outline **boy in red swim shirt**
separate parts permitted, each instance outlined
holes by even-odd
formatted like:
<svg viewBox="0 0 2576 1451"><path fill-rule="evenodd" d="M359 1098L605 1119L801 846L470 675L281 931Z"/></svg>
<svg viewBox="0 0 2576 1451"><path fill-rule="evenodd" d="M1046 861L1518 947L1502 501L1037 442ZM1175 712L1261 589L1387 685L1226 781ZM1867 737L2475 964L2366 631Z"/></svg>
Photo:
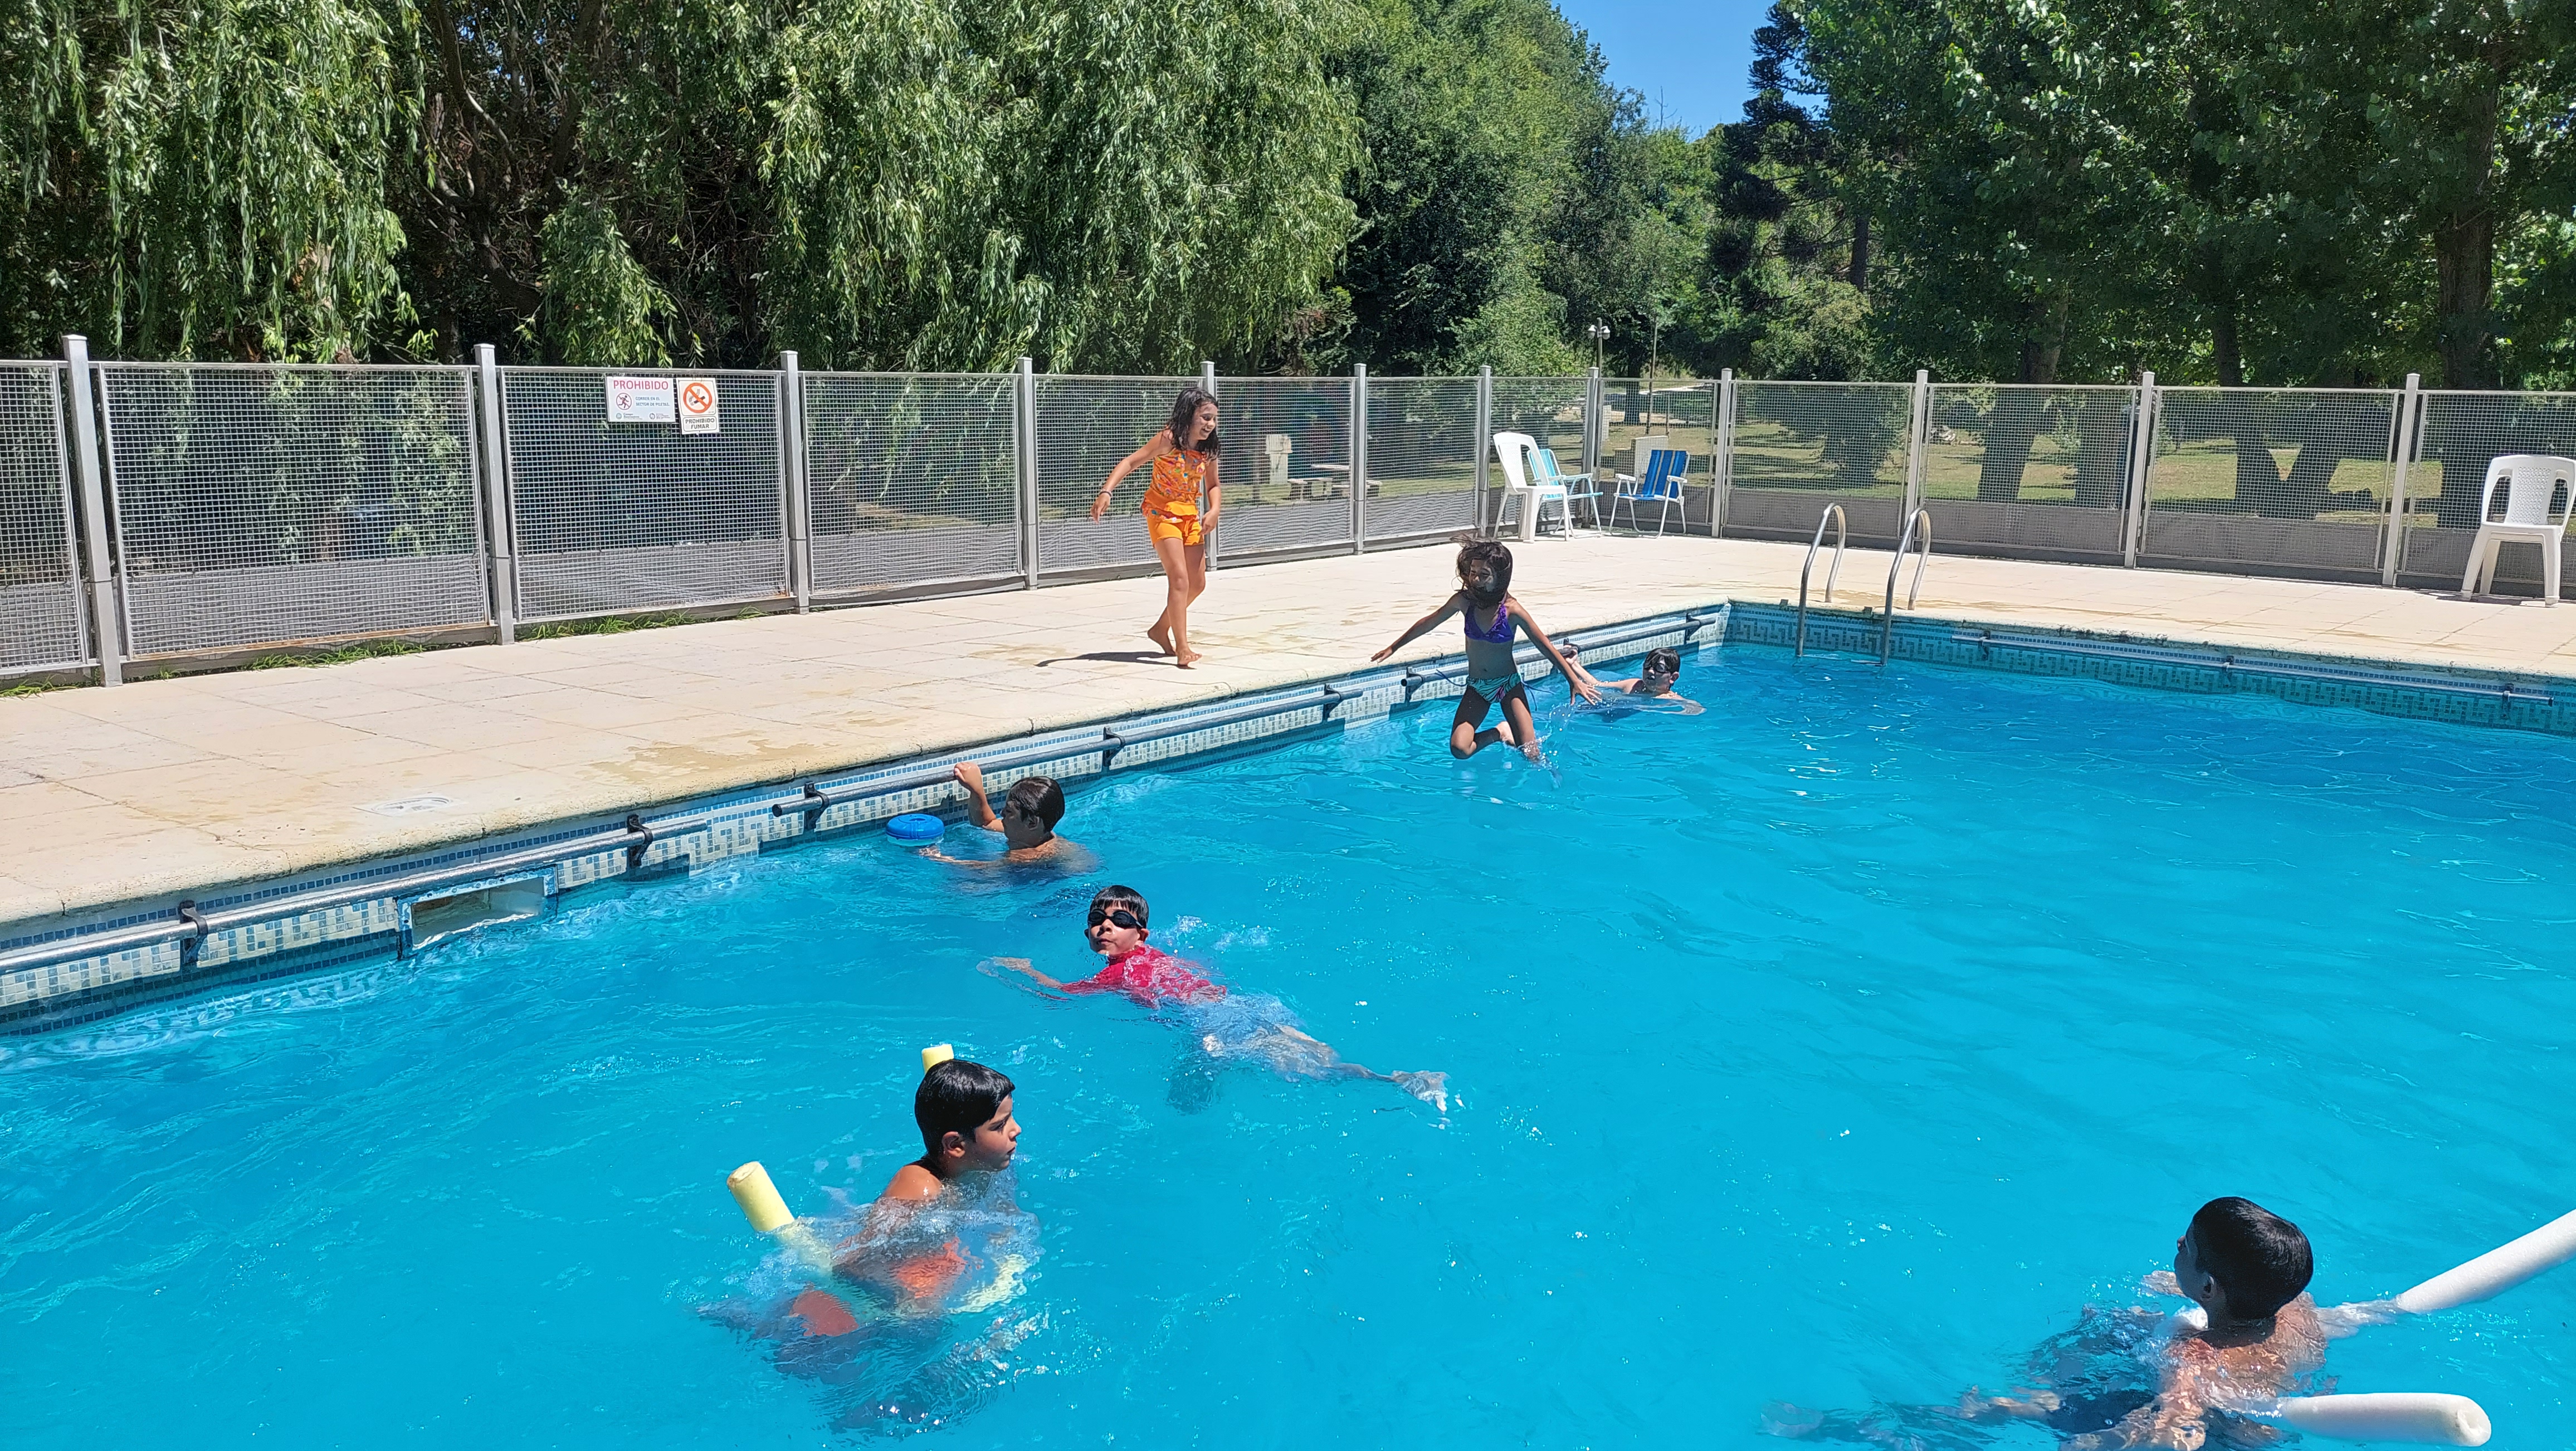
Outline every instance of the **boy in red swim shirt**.
<svg viewBox="0 0 2576 1451"><path fill-rule="evenodd" d="M1409 1094L1446 1112L1445 1072L1380 1073L1341 1059L1334 1049L1297 1028L1283 1003L1260 995L1230 996L1228 989L1147 942L1149 910L1145 899L1131 887L1112 885L1097 893L1087 914L1086 939L1092 950L1109 960L1097 974L1070 983L1037 971L1026 958L998 958L993 961L1030 977L1046 987L1069 994L1116 992L1151 1010L1169 1003L1192 1009L1202 1031L1200 1047L1212 1057L1256 1058L1284 1075L1294 1077L1358 1076L1394 1083Z"/></svg>

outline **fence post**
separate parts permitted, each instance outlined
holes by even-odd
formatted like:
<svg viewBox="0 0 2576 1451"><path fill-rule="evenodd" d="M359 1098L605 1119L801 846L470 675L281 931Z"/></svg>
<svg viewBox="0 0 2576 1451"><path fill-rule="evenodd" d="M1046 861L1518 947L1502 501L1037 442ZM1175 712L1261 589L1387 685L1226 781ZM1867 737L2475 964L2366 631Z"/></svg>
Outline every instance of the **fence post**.
<svg viewBox="0 0 2576 1451"><path fill-rule="evenodd" d="M2125 517L2122 532L2123 567L2134 568L2143 546L2143 529L2147 506L2148 473L2152 462L2156 391L2155 373L2146 369L2140 373L2134 405Z"/></svg>
<svg viewBox="0 0 2576 1451"><path fill-rule="evenodd" d="M811 610L810 500L806 467L806 442L799 356L795 350L780 350L778 358L782 394L781 429L790 586L799 614Z"/></svg>
<svg viewBox="0 0 2576 1451"><path fill-rule="evenodd" d="M1032 359L1024 355L1016 361L1014 417L1018 471L1016 503L1025 573L1024 589L1035 590L1040 582L1039 528L1039 464L1033 366Z"/></svg>
<svg viewBox="0 0 2576 1451"><path fill-rule="evenodd" d="M1221 568L1221 517L1217 525L1205 531L1205 563L1208 568ZM1199 380L1201 389L1212 399L1218 398L1218 380L1214 361L1203 359ZM1221 516L1221 499L1219 512Z"/></svg>
<svg viewBox="0 0 2576 1451"><path fill-rule="evenodd" d="M1722 537L1722 522L1731 482L1732 452L1736 383L1732 368L1724 368L1715 385L1716 396L1713 402L1713 423L1711 443L1712 495L1710 518L1710 537Z"/></svg>
<svg viewBox="0 0 2576 1451"><path fill-rule="evenodd" d="M2393 472L2382 574L2383 586L2395 587L2402 564L2411 512L2407 493L2410 464L2419 442L2419 419L2425 402L2420 385L2420 374L2409 373L2399 403L2392 454Z"/></svg>
<svg viewBox="0 0 2576 1451"><path fill-rule="evenodd" d="M1918 369L1913 386L1904 497L1899 523L1900 531L1924 502L1931 413L1931 388L1928 369Z"/></svg>
<svg viewBox="0 0 2576 1451"><path fill-rule="evenodd" d="M1588 371L1585 404L1585 421L1582 445L1584 473L1597 475L1601 465L1604 437L1604 398L1601 369L1596 366Z"/></svg>
<svg viewBox="0 0 2576 1451"><path fill-rule="evenodd" d="M75 465L74 486L79 498L93 634L102 687L121 684L122 647L121 614L118 608L115 561L110 552L105 483L101 468L96 413L92 391L94 379L84 335L62 336L70 400L71 449Z"/></svg>
<svg viewBox="0 0 2576 1451"><path fill-rule="evenodd" d="M1365 553L1368 424L1367 371L1366 364L1355 364L1352 376L1352 396L1350 466L1352 486L1352 553Z"/></svg>
<svg viewBox="0 0 2576 1451"><path fill-rule="evenodd" d="M478 344L475 348L481 422L482 471L494 620L499 644L507 645L515 641L515 559L513 519L508 484L500 374L494 345Z"/></svg>
<svg viewBox="0 0 2576 1451"><path fill-rule="evenodd" d="M1487 532L1484 512L1487 505L1490 485L1489 461L1493 452L1490 440L1492 417L1492 371L1490 365L1481 365L1476 381L1474 438L1475 459L1474 484L1476 495L1476 529L1479 534ZM1499 533L1500 520L1498 512L1493 531Z"/></svg>

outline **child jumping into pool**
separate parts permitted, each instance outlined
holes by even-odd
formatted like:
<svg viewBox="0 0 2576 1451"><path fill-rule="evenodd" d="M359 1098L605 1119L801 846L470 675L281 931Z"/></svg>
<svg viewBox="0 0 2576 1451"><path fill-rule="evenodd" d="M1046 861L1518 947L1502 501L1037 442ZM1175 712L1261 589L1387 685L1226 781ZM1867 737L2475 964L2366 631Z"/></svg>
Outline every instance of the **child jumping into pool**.
<svg viewBox="0 0 2576 1451"><path fill-rule="evenodd" d="M1206 531L1216 526L1220 509L1218 411L1215 398L1195 385L1180 389L1166 426L1112 469L1096 497L1090 518L1104 519L1117 484L1140 466L1151 465L1150 481L1142 503L1149 542L1167 577L1167 599L1162 613L1146 634L1183 669L1191 666L1202 656L1188 644L1187 609L1206 587Z"/></svg>
<svg viewBox="0 0 2576 1451"><path fill-rule="evenodd" d="M1199 1047L1211 1059L1245 1059L1260 1062L1282 1075L1295 1078L1362 1077L1391 1083L1445 1113L1448 1106L1445 1072L1377 1072L1341 1058L1334 1049L1301 1030L1282 1002L1260 994L1236 994L1147 942L1149 910L1145 899L1131 887L1112 885L1095 895L1087 915L1085 935L1090 949L1108 960L1092 977L1064 983L1038 970L1025 958L996 958L994 962L1030 977L1047 988L1074 995L1117 991L1147 1009L1178 1006L1200 1031Z"/></svg>
<svg viewBox="0 0 2576 1451"><path fill-rule="evenodd" d="M1462 587L1371 659L1380 663L1454 614L1463 615L1468 680L1453 720L1450 743L1453 756L1464 759L1497 739L1507 741L1535 760L1539 759L1537 734L1512 646L1517 625L1564 674L1574 692L1588 702L1599 702L1599 688L1561 653L1526 610L1509 593L1513 564L1509 550L1499 542L1477 541L1462 547L1455 566ZM1504 712L1502 729L1483 729L1486 715L1498 705Z"/></svg>
<svg viewBox="0 0 2576 1451"><path fill-rule="evenodd" d="M2229 1416L2232 1407L2295 1393L2321 1367L2328 1331L2306 1289L2312 1274L2312 1248L2298 1227L2243 1198L2226 1197L2202 1205L2177 1243L2173 1272L2150 1277L2148 1290L2189 1297L2205 1311L2204 1327L2181 1326L2165 1340L2166 1317L2151 1309L2112 1314L2088 1311L2082 1323L2044 1344L2030 1357L2031 1385L2017 1395L1990 1397L1971 1389L1954 1407L1885 1407L1861 1416L1817 1415L1776 1407L1766 1418L1773 1433L1790 1437L1934 1445L1956 1438L1959 1422L2039 1421L2064 1436L2062 1451L2156 1448L2195 1451L2210 1440L2270 1439L2270 1429Z"/></svg>
<svg viewBox="0 0 2576 1451"><path fill-rule="evenodd" d="M1060 785L1049 777L1031 775L1014 782L998 812L988 798L981 766L970 760L955 764L952 776L968 795L968 823L981 829L1001 832L1006 847L1001 857L963 858L947 854L934 846L923 848L923 856L966 867L1047 866L1070 872L1081 872L1098 865L1096 857L1076 843L1053 833L1066 811L1065 800Z"/></svg>

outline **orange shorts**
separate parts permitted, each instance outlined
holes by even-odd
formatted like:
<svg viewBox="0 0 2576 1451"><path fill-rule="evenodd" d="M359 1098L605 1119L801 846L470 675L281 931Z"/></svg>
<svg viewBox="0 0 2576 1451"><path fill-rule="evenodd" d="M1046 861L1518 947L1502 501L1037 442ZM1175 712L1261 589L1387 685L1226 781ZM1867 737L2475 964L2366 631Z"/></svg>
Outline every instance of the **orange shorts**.
<svg viewBox="0 0 2576 1451"><path fill-rule="evenodd" d="M1197 546L1203 541L1203 520L1195 504L1179 503L1160 508L1148 507L1144 512L1150 541L1155 543L1167 538L1179 540L1184 546Z"/></svg>

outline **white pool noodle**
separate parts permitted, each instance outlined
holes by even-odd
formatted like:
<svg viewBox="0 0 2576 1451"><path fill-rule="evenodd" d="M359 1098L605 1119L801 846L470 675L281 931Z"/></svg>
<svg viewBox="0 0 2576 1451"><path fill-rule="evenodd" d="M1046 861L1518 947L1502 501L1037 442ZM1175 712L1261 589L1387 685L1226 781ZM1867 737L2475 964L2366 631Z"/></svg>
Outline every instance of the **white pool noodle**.
<svg viewBox="0 0 2576 1451"><path fill-rule="evenodd" d="M2438 1393L2356 1393L2282 1399L2255 1414L2310 1434L2346 1440L2411 1442L2475 1447L2486 1444L2491 1435L2491 1424L2485 1411L2470 1397Z"/></svg>
<svg viewBox="0 0 2576 1451"><path fill-rule="evenodd" d="M2570 1213L2509 1243L2409 1289L2390 1302L2396 1309L2409 1313L2427 1313L2487 1299L2576 1257L2576 1213Z"/></svg>

